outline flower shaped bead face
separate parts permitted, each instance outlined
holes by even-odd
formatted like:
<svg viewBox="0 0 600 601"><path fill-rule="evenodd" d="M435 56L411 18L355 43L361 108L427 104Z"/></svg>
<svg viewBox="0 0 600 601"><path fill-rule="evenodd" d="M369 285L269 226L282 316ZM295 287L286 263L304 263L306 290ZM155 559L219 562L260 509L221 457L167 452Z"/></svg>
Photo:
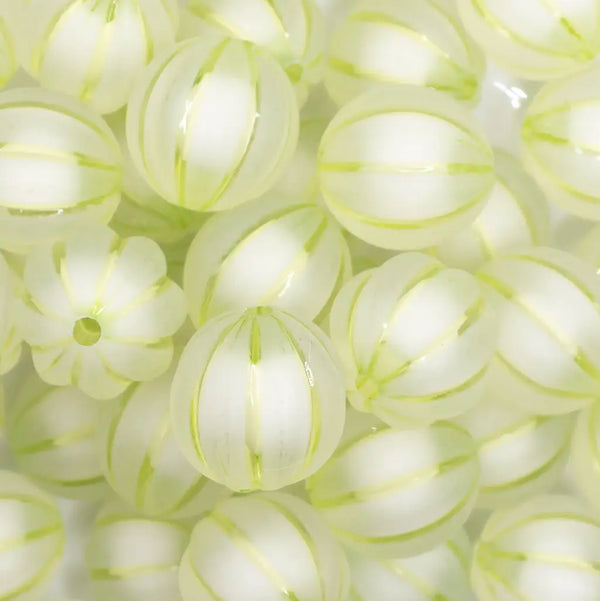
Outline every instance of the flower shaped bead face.
<svg viewBox="0 0 600 601"><path fill-rule="evenodd" d="M121 239L108 228L96 227L75 232L66 240L49 247L41 246L30 255L26 264L24 278L26 292L19 311L19 323L25 339L31 346L35 367L42 379L54 385L75 385L94 398L104 399L116 396L133 381L143 381L155 378L168 368L172 355L172 336L184 321L185 305L182 291L167 277L164 255L157 244L146 238Z"/></svg>

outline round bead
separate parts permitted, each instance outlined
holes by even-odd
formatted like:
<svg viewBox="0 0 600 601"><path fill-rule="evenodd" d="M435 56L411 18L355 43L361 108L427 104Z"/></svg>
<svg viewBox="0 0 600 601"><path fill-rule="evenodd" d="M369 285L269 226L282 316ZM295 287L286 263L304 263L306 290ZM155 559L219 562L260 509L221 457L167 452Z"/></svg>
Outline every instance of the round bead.
<svg viewBox="0 0 600 601"><path fill-rule="evenodd" d="M465 430L449 422L439 422L424 428L408 430L393 429L376 422L373 418L353 414L349 418L344 440L324 467L306 482L310 500L344 543L358 551L368 555L391 558L413 556L431 549L452 537L466 521L474 505L479 488L479 465L475 443Z"/></svg>
<svg viewBox="0 0 600 601"><path fill-rule="evenodd" d="M593 59L600 49L600 7L596 0L563 1L549 3L544 0L458 0L458 8L464 24L470 34L490 58L512 73L529 80L545 80L561 77L573 71L584 68Z"/></svg>
<svg viewBox="0 0 600 601"><path fill-rule="evenodd" d="M600 129L600 69L593 69L547 85L537 94L528 109L522 126L523 158L526 167L550 200L568 212L587 219L600 220L600 176L597 169L600 152L597 142L597 133Z"/></svg>
<svg viewBox="0 0 600 601"><path fill-rule="evenodd" d="M330 95L341 106L367 90L378 87L402 84L425 86L450 93L459 100L475 100L479 91L479 81L483 76L485 65L482 55L464 31L452 2L444 1L399 2L395 0L361 0L353 9L334 33L331 44L325 82Z"/></svg>
<svg viewBox="0 0 600 601"><path fill-rule="evenodd" d="M92 597L97 601L115 600L122 601L163 601L180 599L177 578L177 570L189 539L188 527L176 522L141 517L117 504L111 504L101 510L93 527L86 551L85 558L91 580Z"/></svg>
<svg viewBox="0 0 600 601"><path fill-rule="evenodd" d="M233 498L222 503L196 526L182 561L179 573L180 588L183 601L262 601L283 599L297 601L337 601L347 598L350 577L347 562L341 549L321 519L307 503L291 495L278 493L264 494Z"/></svg>
<svg viewBox="0 0 600 601"><path fill-rule="evenodd" d="M303 479L315 471L330 457L341 437L345 414L345 392L343 379L325 337L315 326L302 323L291 315L276 309L258 307L239 313L227 313L208 322L194 335L184 350L174 378L171 395L172 420L175 434L187 459L207 477L238 491L278 489Z"/></svg>
<svg viewBox="0 0 600 601"><path fill-rule="evenodd" d="M63 524L60 512L54 500L19 474L8 471L0 471L0 576L0 599L10 601L37 601L48 588L62 558L65 538Z"/></svg>
<svg viewBox="0 0 600 601"><path fill-rule="evenodd" d="M0 248L25 254L34 245L58 239L87 223L108 223L119 202L122 178L121 158L118 144L106 123L85 105L69 97L37 88L19 88L0 92L0 137L3 143L0 153ZM30 175L35 170L36 178Z"/></svg>
<svg viewBox="0 0 600 601"><path fill-rule="evenodd" d="M579 259L560 250L548 248L538 248L493 259L478 272L478 278L485 283L498 317L499 335L495 358L490 369L490 394L500 392L503 398L511 402L517 402L522 410L536 414L556 414L572 412L586 406L600 395L600 282L593 268Z"/></svg>
<svg viewBox="0 0 600 601"><path fill-rule="evenodd" d="M282 198L278 193L246 204L231 211L215 215L201 228L191 245L187 255L184 273L184 286L190 316L197 326L222 313L260 305L272 305L291 312L307 320L312 320L320 313L340 287L351 275L351 261L347 245L338 225L324 209L315 204Z"/></svg>
<svg viewBox="0 0 600 601"><path fill-rule="evenodd" d="M73 2L69 0L32 0L24 12L19 34L19 50L22 66L45 87L75 96L100 113L110 113L125 105L131 93L134 79L156 53L173 44L178 23L177 0L99 0L95 2Z"/></svg>
<svg viewBox="0 0 600 601"><path fill-rule="evenodd" d="M550 243L550 211L543 194L514 157L500 149L494 149L495 161L496 183L490 194L483 210L471 225L443 241L436 249L436 256L449 266L475 271L486 261L493 257L515 249L522 249Z"/></svg>
<svg viewBox="0 0 600 601"><path fill-rule="evenodd" d="M183 41L171 52L157 60L138 81L127 111L127 139L134 163L159 195L176 205L198 211L227 209L264 194L276 180L294 151L298 135L298 109L291 83L275 59L261 52L250 43L215 35Z"/></svg>
<svg viewBox="0 0 600 601"><path fill-rule="evenodd" d="M166 262L160 247L150 239L139 237L120 239L107 226L81 228L62 241L50 246L40 245L28 256L24 275L25 293L19 308L18 323L24 338L31 345L34 365L41 378L50 384L76 386L94 398L103 399L112 398L127 388L131 382L151 380L166 371L172 359L173 346L171 337L183 323L185 316L185 300L182 290L166 277Z"/></svg>
<svg viewBox="0 0 600 601"><path fill-rule="evenodd" d="M350 390L349 399L355 408L373 413L391 425L403 426L407 422L429 422L456 416L466 411L481 399L485 391L487 368L494 354L496 338L496 319L479 283L470 273L446 267L430 256L419 253L404 253L387 261L381 267L360 273L344 286L336 298L330 316L330 333L335 347L347 370Z"/></svg>
<svg viewBox="0 0 600 601"><path fill-rule="evenodd" d="M321 192L330 209L344 227L361 239L376 246L399 250L424 247L435 244L469 224L483 208L487 197L494 184L493 155L475 119L468 110L445 94L431 89L408 86L395 86L365 94L342 108L327 128L319 146L318 161Z"/></svg>
<svg viewBox="0 0 600 601"><path fill-rule="evenodd" d="M575 431L573 435L572 452L572 459L571 463L573 472L578 489L595 508L600 508L600 403L596 402L594 405L580 413Z"/></svg>
<svg viewBox="0 0 600 601"><path fill-rule="evenodd" d="M479 601L503 601L507 599L526 599L550 601L592 601L600 596L600 579L595 565L600 555L600 521L575 498L553 495L534 498L514 508L498 511L492 515L485 527L475 550L472 568L472 584Z"/></svg>
<svg viewBox="0 0 600 601"><path fill-rule="evenodd" d="M6 373L12 369L18 361L21 355L22 341L16 326L17 312L15 297L18 285L15 285L16 276L9 267L4 257L0 253L0 374Z"/></svg>
<svg viewBox="0 0 600 601"><path fill-rule="evenodd" d="M18 67L15 44L15 17L18 0L4 0L0 5L0 89L12 78Z"/></svg>

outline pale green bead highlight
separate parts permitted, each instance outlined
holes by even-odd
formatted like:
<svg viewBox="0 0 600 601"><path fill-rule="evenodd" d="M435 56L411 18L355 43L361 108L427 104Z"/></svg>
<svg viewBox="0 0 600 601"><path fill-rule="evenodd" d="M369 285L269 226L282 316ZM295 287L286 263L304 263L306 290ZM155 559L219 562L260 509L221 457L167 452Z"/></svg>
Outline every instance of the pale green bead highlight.
<svg viewBox="0 0 600 601"><path fill-rule="evenodd" d="M35 601L41 597L49 587L63 556L65 537L62 517L54 500L18 473L7 471L0 471L0 572L3 576L0 580L0 601Z"/></svg>
<svg viewBox="0 0 600 601"><path fill-rule="evenodd" d="M12 369L18 361L21 355L22 343L21 336L16 325L17 321L17 305L15 297L20 287L20 283L17 276L8 265L4 257L0 253L0 374L6 373Z"/></svg>
<svg viewBox="0 0 600 601"><path fill-rule="evenodd" d="M143 237L121 238L107 227L98 225L74 231L63 241L37 247L27 258L24 275L24 290L18 306L17 321L24 338L31 346L33 362L40 377L49 384L76 387L95 399L113 398L122 392L133 382L152 380L167 371L173 355L172 337L185 320L185 301L183 292L166 274L166 260L160 248L154 241Z"/></svg>
<svg viewBox="0 0 600 601"><path fill-rule="evenodd" d="M287 494L277 493L267 494L263 493L233 498L221 503L205 518L198 523L193 532L190 544L184 555L179 572L180 591L184 601L238 601L244 599L284 599L288 601L343 601L347 599L350 577L347 561L339 545L315 511L306 502Z"/></svg>
<svg viewBox="0 0 600 601"><path fill-rule="evenodd" d="M366 93L343 107L329 125L321 141L318 154L319 178L321 192L329 208L344 227L357 237L376 246L396 250L423 248L433 245L471 223L483 208L495 181L493 153L486 141L485 136L471 112L458 102L435 90L413 86L394 86Z"/></svg>
<svg viewBox="0 0 600 601"><path fill-rule="evenodd" d="M185 456L204 475L236 491L273 490L298 482L316 471L333 453L342 434L345 414L345 392L343 378L327 338L316 326L301 321L292 315L274 308L258 307L241 312L227 313L208 322L190 339L178 364L171 391L171 415L175 435Z"/></svg>
<svg viewBox="0 0 600 601"><path fill-rule="evenodd" d="M571 465L576 485L581 493L594 508L600 508L600 403L596 402L589 408L580 413L573 436L572 443Z"/></svg>
<svg viewBox="0 0 600 601"><path fill-rule="evenodd" d="M534 414L548 415L568 413L583 408L599 397L600 390L600 282L593 267L581 260L561 250L541 247L521 252L514 252L492 260L483 266L476 276L485 286L499 321L498 347L489 372L490 382L489 393L511 402L517 402L522 410Z"/></svg>
<svg viewBox="0 0 600 601"><path fill-rule="evenodd" d="M459 100L475 101L479 94L479 85L486 68L481 53L464 30L453 3L442 0L423 0L419 2L399 2L395 0L360 0L352 9L334 33L330 47L325 82L330 95L341 106L368 90L402 84L430 87L450 94Z"/></svg>
<svg viewBox="0 0 600 601"><path fill-rule="evenodd" d="M298 108L291 83L276 60L250 43L214 34L182 41L168 53L161 55L137 82L127 113L127 141L134 163L157 194L176 206L198 211L218 211L228 209L264 194L275 182L293 154L298 138Z"/></svg>
<svg viewBox="0 0 600 601"><path fill-rule="evenodd" d="M595 514L574 497L558 495L547 495L533 498L516 507L495 512L488 521L475 548L470 580L479 601L499 601L507 599L557 601L592 601L600 595L600 576L597 565L600 554L600 521Z"/></svg>

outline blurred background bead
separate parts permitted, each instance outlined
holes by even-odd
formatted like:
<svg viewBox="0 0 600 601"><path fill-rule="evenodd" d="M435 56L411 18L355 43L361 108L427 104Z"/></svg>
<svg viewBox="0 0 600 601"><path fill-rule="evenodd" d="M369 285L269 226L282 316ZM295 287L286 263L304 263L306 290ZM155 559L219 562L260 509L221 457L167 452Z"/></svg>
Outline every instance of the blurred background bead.
<svg viewBox="0 0 600 601"><path fill-rule="evenodd" d="M590 229L584 236L579 238L572 250L573 254L587 262L595 269L597 274L600 273L600 223Z"/></svg>
<svg viewBox="0 0 600 601"><path fill-rule="evenodd" d="M575 431L573 435L572 454L571 464L575 482L579 490L594 508L600 509L600 403L596 402L590 407L580 413Z"/></svg>
<svg viewBox="0 0 600 601"><path fill-rule="evenodd" d="M353 271L356 274L380 266L388 260L397 255L397 253L387 249L383 249L369 244L347 232L344 232L350 251L352 259Z"/></svg>
<svg viewBox="0 0 600 601"><path fill-rule="evenodd" d="M219 504L209 516L200 521L194 530L190 544L184 555L179 573L180 589L184 601L275 601L281 599L300 601L336 601L347 599L350 577L347 562L341 549L326 526L308 504L290 495L275 493L233 498Z"/></svg>
<svg viewBox="0 0 600 601"><path fill-rule="evenodd" d="M18 67L15 44L15 37L18 33L15 20L19 8L18 4L19 0L4 0L0 5L0 89L12 78Z"/></svg>
<svg viewBox="0 0 600 601"><path fill-rule="evenodd" d="M17 276L8 265L4 257L0 253L0 374L6 373L13 368L21 356L22 344L21 336L17 326L17 306L15 296L20 285L16 280Z"/></svg>

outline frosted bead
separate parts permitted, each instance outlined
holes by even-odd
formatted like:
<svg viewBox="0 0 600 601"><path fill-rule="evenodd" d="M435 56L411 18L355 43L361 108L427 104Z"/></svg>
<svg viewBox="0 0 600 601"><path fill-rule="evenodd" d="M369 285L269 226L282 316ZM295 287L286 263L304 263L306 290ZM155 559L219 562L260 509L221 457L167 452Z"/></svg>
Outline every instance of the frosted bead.
<svg viewBox="0 0 600 601"><path fill-rule="evenodd" d="M593 601L600 596L600 577L596 566L600 552L600 521L575 498L555 495L534 498L514 508L494 513L486 525L480 540L475 549L472 571L472 583L479 601L502 601L512 599L555 601Z"/></svg>
<svg viewBox="0 0 600 601"><path fill-rule="evenodd" d="M493 155L473 114L443 93L430 89L411 86L395 86L365 94L342 108L327 128L320 145L318 159L321 192L331 211L352 234L373 245L398 250L424 247L435 244L472 222L485 205L485 201L494 184Z"/></svg>
<svg viewBox="0 0 600 601"><path fill-rule="evenodd" d="M550 489L558 482L566 463L573 426L572 416L533 416L506 402L486 399L470 411L457 419L457 423L466 429L473 437L477 445L481 469L481 488L477 502L478 506L495 508L514 504Z"/></svg>
<svg viewBox="0 0 600 601"><path fill-rule="evenodd" d="M204 475L235 490L277 489L303 479L318 469L331 455L340 439L345 418L345 397L344 382L325 336L314 326L303 323L288 313L275 309L260 307L240 313L227 313L208 322L193 336L184 351L176 371L171 392L171 409L174 432L186 457Z"/></svg>
<svg viewBox="0 0 600 601"><path fill-rule="evenodd" d="M593 69L546 85L534 98L528 109L522 126L523 158L526 167L550 200L568 212L587 219L600 220L600 176L597 169L600 152L597 142L597 136L600 129L600 69Z"/></svg>
<svg viewBox="0 0 600 601"><path fill-rule="evenodd" d="M498 255L514 249L522 249L550 243L550 211L544 196L514 157L500 149L494 149L495 161L496 182L483 210L470 226L443 241L436 249L436 256L449 266L475 271L486 261Z"/></svg>
<svg viewBox="0 0 600 601"><path fill-rule="evenodd" d="M308 320L314 319L351 274L351 261L346 242L338 225L324 209L315 204L283 198L278 194L274 194L243 205L232 211L215 215L201 228L191 245L186 260L184 275L184 286L190 316L196 325L224 312L260 305L272 305L291 312Z"/></svg>
<svg viewBox="0 0 600 601"><path fill-rule="evenodd" d="M417 2L390 0L363 0L357 3L333 35L325 81L329 93L340 106L368 90L378 87L402 84L426 86L450 93L459 100L473 100L477 98L485 66L482 55L464 31L453 2L446 0L440 2L425 0Z"/></svg>
<svg viewBox="0 0 600 601"><path fill-rule="evenodd" d="M171 361L173 350L171 337L183 323L185 316L185 301L182 290L166 277L166 261L158 245L149 239L140 237L121 239L107 227L97 226L73 231L68 238L51 246L39 246L28 257L24 274L25 294L19 308L18 322L24 338L31 345L34 365L41 378L50 384L76 386L94 398L103 399L112 398L127 388L131 382L151 380L166 371Z"/></svg>
<svg viewBox="0 0 600 601"><path fill-rule="evenodd" d="M13 402L7 402L7 432L13 455L20 470L42 487L54 494L63 497L86 500L97 500L103 498L108 491L97 456L95 438L99 414L98 403L75 388L69 387L55 388L43 383L33 374L29 374Z"/></svg>
<svg viewBox="0 0 600 601"><path fill-rule="evenodd" d="M99 0L95 2L73 2L69 0L31 0L24 12L19 34L19 51L21 63L42 86L75 96L100 113L110 113L120 108L128 101L135 78L156 54L173 44L178 23L177 0Z"/></svg>
<svg viewBox="0 0 600 601"><path fill-rule="evenodd" d="M575 482L579 490L594 508L600 508L600 403L596 402L594 405L580 413L575 431L573 435L571 464Z"/></svg>
<svg viewBox="0 0 600 601"><path fill-rule="evenodd" d="M57 506L52 498L40 490L19 474L8 471L0 471L0 576L0 598L4 601L38 601L49 586L62 558L65 538L62 519Z"/></svg>
<svg viewBox="0 0 600 601"><path fill-rule="evenodd" d="M15 45L15 35L16 31L15 24L15 13L17 0L4 0L0 5L0 88L4 86L13 76L18 66Z"/></svg>
<svg viewBox="0 0 600 601"><path fill-rule="evenodd" d="M561 414L581 409L597 398L600 392L600 282L593 268L579 259L560 250L547 248L538 248L494 259L485 265L477 275L485 285L498 315L499 335L495 359L490 370L490 393L500 392L506 400L519 403L521 410L536 414Z"/></svg>
<svg viewBox="0 0 600 601"><path fill-rule="evenodd" d="M9 89L0 93L0 137L3 143L0 153L0 248L15 252L27 253L33 245L57 239L87 223L108 223L119 202L122 178L121 158L117 142L105 122L86 106L71 98L50 91L34 88ZM36 177L30 176L34 170Z"/></svg>
<svg viewBox="0 0 600 601"><path fill-rule="evenodd" d="M159 195L178 206L199 211L228 209L265 193L277 179L295 149L298 133L298 110L292 86L279 64L271 57L262 53L250 43L214 35L181 42L173 51L157 60L138 81L127 111L127 138L132 157L137 167Z"/></svg>
<svg viewBox="0 0 600 601"><path fill-rule="evenodd" d="M534 80L545 80L561 77L573 71L584 68L593 59L600 49L600 7L596 0L579 0L575 2L564 0L549 3L544 0L458 0L458 8L464 24L470 34L490 58L512 73L524 78Z"/></svg>
<svg viewBox="0 0 600 601"><path fill-rule="evenodd" d="M278 601L282 599L297 601L339 601L347 598L350 577L346 558L325 524L307 503L291 495L276 493L233 498L222 503L196 526L182 561L179 573L180 589L184 601Z"/></svg>
<svg viewBox="0 0 600 601"><path fill-rule="evenodd" d="M334 345L346 368L350 388L349 400L358 410L371 412L391 425L403 426L407 422L430 422L455 416L468 410L482 398L485 390L487 367L493 356L496 339L496 319L479 283L470 273L446 267L430 256L420 253L405 253L389 260L380 267L359 274L343 287L334 302L330 316L330 332Z"/></svg>
<svg viewBox="0 0 600 601"><path fill-rule="evenodd" d="M0 254L0 374L4 374L13 368L21 356L21 338L16 326L17 312L17 308L15 300L15 294L18 287L15 281L16 276L9 267L4 257Z"/></svg>
<svg viewBox="0 0 600 601"><path fill-rule="evenodd" d="M117 504L111 504L101 510L93 527L86 551L85 558L91 580L92 597L97 601L113 600L118 601L176 601L180 599L177 580L177 570L189 539L188 528L177 522L142 517Z"/></svg>

